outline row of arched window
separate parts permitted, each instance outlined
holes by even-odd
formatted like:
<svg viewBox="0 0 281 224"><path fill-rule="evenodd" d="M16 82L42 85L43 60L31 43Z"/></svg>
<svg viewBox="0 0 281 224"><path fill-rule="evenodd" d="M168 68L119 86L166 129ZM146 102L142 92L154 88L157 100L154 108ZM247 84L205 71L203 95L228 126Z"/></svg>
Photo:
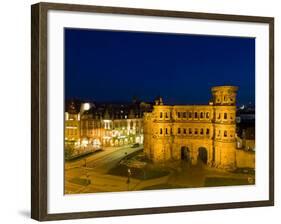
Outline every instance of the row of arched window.
<svg viewBox="0 0 281 224"><path fill-rule="evenodd" d="M222 130L218 130L217 132L216 130L216 138L220 138L224 137L225 138L230 137L230 138L234 137L233 131Z"/></svg>
<svg viewBox="0 0 281 224"><path fill-rule="evenodd" d="M217 103L224 102L229 102L233 103L234 101L234 97L230 97L225 95L223 98L219 96L216 96L216 101Z"/></svg>
<svg viewBox="0 0 281 224"><path fill-rule="evenodd" d="M160 112L160 116L159 114L160 119L165 118L169 118L170 117L171 119L172 115L172 112Z"/></svg>
<svg viewBox="0 0 281 224"><path fill-rule="evenodd" d="M189 111L190 112L177 112L177 118L179 119L183 118L187 118L192 119L192 118L196 119L200 118L201 119L207 118L208 120L210 117L210 112L195 112L197 111L193 112Z"/></svg>
<svg viewBox="0 0 281 224"><path fill-rule="evenodd" d="M196 112L176 112L176 115L177 119L210 119L210 112L198 112L194 111ZM229 113L226 112L222 113L217 113L216 115L216 119L219 120L234 120L234 113ZM172 118L172 112L160 112L159 116L161 120L162 119L167 119Z"/></svg>
<svg viewBox="0 0 281 224"><path fill-rule="evenodd" d="M210 134L210 129L208 128L177 128L177 132L174 134L181 135L204 135L209 136ZM161 135L168 135L173 134L173 129L171 128L160 128L159 133Z"/></svg>
<svg viewBox="0 0 281 224"><path fill-rule="evenodd" d="M210 117L210 112L194 112L188 111L190 112L177 112L176 115L177 119L183 119L185 118L194 119L192 118L196 119L200 118L201 119L206 119L204 118L209 119ZM168 113L170 112L160 112L159 117L160 119L167 118L165 119L170 118L172 117L172 112Z"/></svg>
<svg viewBox="0 0 281 224"><path fill-rule="evenodd" d="M216 118L218 120L229 120L227 119L231 120L234 120L234 114L232 113L229 114L225 112L223 113L217 113Z"/></svg>

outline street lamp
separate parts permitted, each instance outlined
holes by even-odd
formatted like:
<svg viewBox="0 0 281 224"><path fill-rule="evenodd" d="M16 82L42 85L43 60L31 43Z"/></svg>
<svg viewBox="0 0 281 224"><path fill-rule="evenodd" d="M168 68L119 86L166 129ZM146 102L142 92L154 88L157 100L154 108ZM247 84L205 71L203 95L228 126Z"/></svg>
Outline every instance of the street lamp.
<svg viewBox="0 0 281 224"><path fill-rule="evenodd" d="M131 171L129 167L127 170L128 177L127 182L128 188L128 192L130 190L129 185L130 183Z"/></svg>

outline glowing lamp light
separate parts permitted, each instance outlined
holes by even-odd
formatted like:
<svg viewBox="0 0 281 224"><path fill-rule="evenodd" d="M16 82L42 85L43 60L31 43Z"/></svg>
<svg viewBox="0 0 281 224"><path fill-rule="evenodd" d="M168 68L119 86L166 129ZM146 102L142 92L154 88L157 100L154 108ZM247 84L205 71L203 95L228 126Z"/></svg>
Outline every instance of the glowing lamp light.
<svg viewBox="0 0 281 224"><path fill-rule="evenodd" d="M83 108L84 106L84 110L89 110L90 108L90 103L84 103Z"/></svg>
<svg viewBox="0 0 281 224"><path fill-rule="evenodd" d="M93 144L94 147L99 147L101 144L99 139L94 139Z"/></svg>
<svg viewBox="0 0 281 224"><path fill-rule="evenodd" d="M68 112L65 112L65 119L68 120L69 120L69 116Z"/></svg>
<svg viewBox="0 0 281 224"><path fill-rule="evenodd" d="M83 146L89 145L88 144L88 140L87 139L83 139L81 143Z"/></svg>

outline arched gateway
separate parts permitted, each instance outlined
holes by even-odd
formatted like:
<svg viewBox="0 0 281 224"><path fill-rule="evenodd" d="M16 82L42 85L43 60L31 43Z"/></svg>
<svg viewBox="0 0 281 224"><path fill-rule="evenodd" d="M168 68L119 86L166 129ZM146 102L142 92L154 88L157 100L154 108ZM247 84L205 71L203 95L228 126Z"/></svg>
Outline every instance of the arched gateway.
<svg viewBox="0 0 281 224"><path fill-rule="evenodd" d="M181 160L184 161L189 162L187 163L191 162L190 152L189 148L183 146L182 148L181 146Z"/></svg>
<svg viewBox="0 0 281 224"><path fill-rule="evenodd" d="M201 146L198 150L198 156L197 160L203 162L201 163L207 164L208 160L208 153L206 148L202 147Z"/></svg>

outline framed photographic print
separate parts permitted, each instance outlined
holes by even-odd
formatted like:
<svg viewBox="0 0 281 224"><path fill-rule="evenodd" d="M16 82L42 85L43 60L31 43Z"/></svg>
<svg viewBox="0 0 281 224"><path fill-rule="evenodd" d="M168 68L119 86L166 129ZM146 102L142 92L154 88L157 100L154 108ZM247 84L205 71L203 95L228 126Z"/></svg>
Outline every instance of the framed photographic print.
<svg viewBox="0 0 281 224"><path fill-rule="evenodd" d="M177 212L246 207L269 206L274 205L274 19L270 17L245 16L143 9L47 3L32 4L32 75L32 218L42 221L51 220Z"/></svg>

